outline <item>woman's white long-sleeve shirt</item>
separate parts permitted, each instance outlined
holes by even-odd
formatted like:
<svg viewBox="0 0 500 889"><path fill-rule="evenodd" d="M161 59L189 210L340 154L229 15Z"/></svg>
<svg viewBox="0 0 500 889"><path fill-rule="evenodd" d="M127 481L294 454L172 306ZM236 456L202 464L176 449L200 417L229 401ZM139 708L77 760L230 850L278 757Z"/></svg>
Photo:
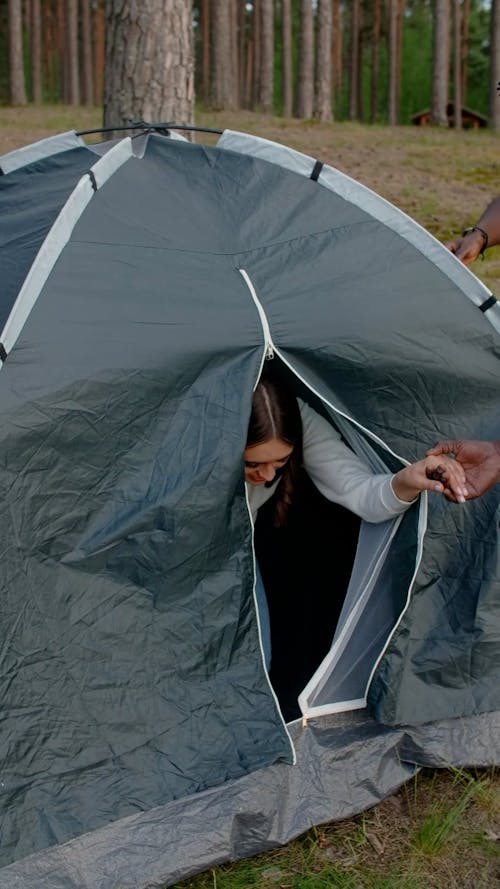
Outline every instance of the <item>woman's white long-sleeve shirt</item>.
<svg viewBox="0 0 500 889"><path fill-rule="evenodd" d="M320 492L328 499L344 506L368 522L376 523L384 521L406 511L412 503L398 499L391 485L392 474L374 474L362 460L342 442L340 435L325 419L304 402L298 399L303 428L303 464L307 473ZM256 517L258 509L273 495L279 483L279 479L271 486L247 484L247 494L253 521Z"/></svg>

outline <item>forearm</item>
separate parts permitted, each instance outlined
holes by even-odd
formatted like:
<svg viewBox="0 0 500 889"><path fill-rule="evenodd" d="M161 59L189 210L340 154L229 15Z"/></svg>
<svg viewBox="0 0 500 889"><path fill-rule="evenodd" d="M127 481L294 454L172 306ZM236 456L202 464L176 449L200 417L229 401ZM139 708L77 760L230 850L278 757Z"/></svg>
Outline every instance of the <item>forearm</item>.
<svg viewBox="0 0 500 889"><path fill-rule="evenodd" d="M476 225L488 234L488 247L500 245L500 195L491 201L477 222ZM481 234L478 231L470 233L470 237L476 236L480 238Z"/></svg>
<svg viewBox="0 0 500 889"><path fill-rule="evenodd" d="M493 442L493 445L496 451L498 459L497 466L497 483L500 482L500 440Z"/></svg>

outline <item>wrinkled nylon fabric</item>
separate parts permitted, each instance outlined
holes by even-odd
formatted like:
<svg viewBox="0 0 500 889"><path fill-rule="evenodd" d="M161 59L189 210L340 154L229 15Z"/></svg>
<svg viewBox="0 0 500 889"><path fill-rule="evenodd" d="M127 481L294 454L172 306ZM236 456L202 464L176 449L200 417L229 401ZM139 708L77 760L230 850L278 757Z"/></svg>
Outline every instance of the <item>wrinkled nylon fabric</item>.
<svg viewBox="0 0 500 889"><path fill-rule="evenodd" d="M360 712L313 719L304 729L298 721L289 727L297 753L297 766L274 765L225 784L121 820L62 845L56 846L0 870L0 889L120 889L149 889L168 885L224 862L237 860L286 843L315 824L347 818L378 803L414 774L415 765L441 767L451 764L480 767L500 759L500 712L420 726L384 727Z"/></svg>
<svg viewBox="0 0 500 889"><path fill-rule="evenodd" d="M3 710L2 757L5 762L2 827L4 863L127 819L264 767L288 770L292 749L263 669L252 593L253 559L241 464L252 393L263 355L263 328L238 268L246 268L266 313L274 343L285 360L324 397L376 434L401 457L414 460L439 436L499 437L498 338L482 314L417 250L353 204L273 164L229 152L165 140L151 137L144 159L132 158L95 194L64 249L0 375L2 650L0 689ZM371 703L380 720L420 722L499 709L497 495L493 495L463 509L433 502L423 557L412 600L372 683ZM361 779L350 753L342 764L355 808L370 804L360 789L384 763L378 740ZM405 538L399 535L391 578L396 612L404 603L409 581ZM380 798L404 779L406 769L394 766L374 796ZM258 823L247 817L261 847L269 841L266 816ZM320 816L314 805L292 829ZM238 854L250 854L247 839L237 840Z"/></svg>
<svg viewBox="0 0 500 889"><path fill-rule="evenodd" d="M79 177L85 173L95 161L95 156L88 148L76 148L51 157L36 161L20 169L0 177L0 263L2 270L2 285L0 297L0 331L2 330L21 286L43 241Z"/></svg>

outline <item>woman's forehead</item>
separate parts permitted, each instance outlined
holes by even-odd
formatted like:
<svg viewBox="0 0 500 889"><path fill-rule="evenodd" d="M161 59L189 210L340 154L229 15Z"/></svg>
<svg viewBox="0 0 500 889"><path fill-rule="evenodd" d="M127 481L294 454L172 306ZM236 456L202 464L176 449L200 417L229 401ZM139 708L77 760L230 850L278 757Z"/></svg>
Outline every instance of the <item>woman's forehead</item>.
<svg viewBox="0 0 500 889"><path fill-rule="evenodd" d="M280 439L273 438L263 442L259 443L245 449L245 459L253 462L260 463L276 462L287 458L293 452L293 446Z"/></svg>

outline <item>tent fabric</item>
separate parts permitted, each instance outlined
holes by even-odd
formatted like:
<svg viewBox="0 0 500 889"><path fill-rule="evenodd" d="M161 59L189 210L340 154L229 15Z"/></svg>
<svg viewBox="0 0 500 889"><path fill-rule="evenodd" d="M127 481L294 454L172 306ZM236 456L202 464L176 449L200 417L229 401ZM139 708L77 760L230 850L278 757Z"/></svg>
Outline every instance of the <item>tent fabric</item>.
<svg viewBox="0 0 500 889"><path fill-rule="evenodd" d="M59 212L66 202L80 176L87 172L95 158L87 148L83 147L61 153L41 160L36 160L2 177L1 186L2 214L0 218L0 259L3 271L3 278L0 302L0 329L4 326L14 302L36 256Z"/></svg>
<svg viewBox="0 0 500 889"><path fill-rule="evenodd" d="M45 249L53 256L45 275L36 270L29 296L12 261L4 331L7 357L0 372L1 564L2 656L0 690L3 707L2 880L36 879L48 886L98 886L116 867L119 850L155 829L159 861L149 867L143 841L124 886L158 885L225 857L242 857L297 834L313 823L356 812L393 791L427 757L472 765L479 754L464 744L485 732L484 764L499 760L495 734L500 706L498 490L462 507L424 496L388 535L386 552L339 661L328 665L310 691L314 704L332 712L356 694L373 716L347 714L287 727L264 665L254 594L253 534L243 483L242 458L253 391L267 356L358 448L391 469L417 458L439 437L499 438L499 305L480 311L490 293L438 243L399 211L326 166L313 181L314 160L241 134L226 134L215 148L150 135L136 156L121 142L100 157L79 147L35 162L33 181L43 208L26 211L30 163L0 177L0 202L6 201L12 228L12 256L24 255L23 274L42 266ZM63 239L54 241L69 200L70 178L86 194ZM275 795L263 794L274 814L261 814L258 795L241 804L240 788L263 788L270 775L279 776ZM220 812L197 838L194 828L205 794L220 801ZM308 804L299 796L301 775L319 772L325 784ZM183 842L170 835L183 860L167 868L167 836L178 813ZM281 834L274 829L286 797L288 828ZM358 564L346 602L358 607L354 579L364 573ZM352 692L351 679L362 660L361 681ZM7 228L1 255L11 255Z"/></svg>
<svg viewBox="0 0 500 889"><path fill-rule="evenodd" d="M380 802L415 774L415 762L428 767L467 766L481 767L500 760L500 712L420 726L383 727L361 710L353 714L337 714L308 722L305 727L298 721L289 725L297 756L297 766L274 765L212 789L131 816L0 869L0 889L86 889L150 889L173 885L182 879L225 862L239 860L287 843L314 825L345 819Z"/></svg>

